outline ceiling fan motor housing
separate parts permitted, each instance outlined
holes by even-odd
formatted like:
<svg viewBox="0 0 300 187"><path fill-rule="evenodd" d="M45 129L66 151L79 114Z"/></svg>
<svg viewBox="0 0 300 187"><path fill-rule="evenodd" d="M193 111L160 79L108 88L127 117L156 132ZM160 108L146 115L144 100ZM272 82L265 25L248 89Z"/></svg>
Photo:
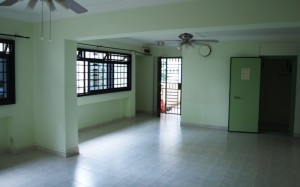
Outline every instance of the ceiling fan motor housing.
<svg viewBox="0 0 300 187"><path fill-rule="evenodd" d="M193 37L193 35L188 33L182 33L184 34L180 34L179 37L180 39L186 43L190 41L188 40L191 40Z"/></svg>

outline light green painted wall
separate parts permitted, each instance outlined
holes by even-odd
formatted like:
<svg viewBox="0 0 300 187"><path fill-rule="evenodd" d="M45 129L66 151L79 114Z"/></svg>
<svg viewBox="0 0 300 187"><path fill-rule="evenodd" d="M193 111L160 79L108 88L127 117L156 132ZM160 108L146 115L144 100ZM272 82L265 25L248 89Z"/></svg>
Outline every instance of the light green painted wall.
<svg viewBox="0 0 300 187"><path fill-rule="evenodd" d="M190 48L187 50L183 50L183 80L182 91L183 89L182 98L182 122L186 123L204 125L213 125L223 127L227 127L228 121L228 111L229 103L228 105L229 89L230 57L235 56L258 56L258 43L254 42L219 42L221 43L211 44L212 52L210 56L206 57L200 56L199 47L194 48Z"/></svg>
<svg viewBox="0 0 300 187"><path fill-rule="evenodd" d="M67 151L71 150L75 148L76 149L78 145L78 117L77 113L78 111L77 106L77 102L76 85L77 87L76 78L76 65L75 63L77 58L76 57L77 43L73 41L67 40L65 42L65 61L67 62L64 69L65 71L65 78L69 84L65 84L65 99L66 103L65 112L66 116L65 120L66 128L65 132L66 140L66 149Z"/></svg>
<svg viewBox="0 0 300 187"><path fill-rule="evenodd" d="M147 113L152 114L154 113L154 94L155 96L154 89L154 60L152 56L139 56L137 57L136 70L136 100L136 108L137 112Z"/></svg>
<svg viewBox="0 0 300 187"><path fill-rule="evenodd" d="M7 120L9 119L5 118L0 118L0 125L1 123L0 128L0 153L5 152L7 147L8 147L9 143L8 145L8 133L9 131L7 123L8 123Z"/></svg>
<svg viewBox="0 0 300 187"><path fill-rule="evenodd" d="M12 140L6 143L6 147L12 150L21 149L33 145L33 96L32 98L33 92L33 49L32 51L33 44L32 40L23 39L17 38L9 38L15 40L16 53L15 60L16 82L16 104L4 106L0 106L0 126L4 125L5 127L0 127L1 133L9 139ZM17 21L13 21L5 19L0 19L0 33L9 34L17 34L32 37L32 24ZM1 38L5 38L2 35Z"/></svg>
<svg viewBox="0 0 300 187"><path fill-rule="evenodd" d="M53 40L51 43L46 40L41 41L39 38L35 38L34 55L35 59L34 64L35 71L34 72L34 92L35 102L34 109L35 131L35 142L37 146L60 152L64 152L66 149L66 109L66 101L65 94L73 95L64 88L68 84L72 84L73 81L69 82L65 77L65 66L70 63L65 61L65 44L64 40Z"/></svg>
<svg viewBox="0 0 300 187"><path fill-rule="evenodd" d="M98 125L118 119L120 119L124 118L124 110L125 104L124 99L120 99L118 100L112 100L108 101L98 102L91 104L84 105L80 105L78 110L79 128L80 129Z"/></svg>
<svg viewBox="0 0 300 187"><path fill-rule="evenodd" d="M176 46L172 47L168 47L166 46L164 47L155 47L151 48L151 52L154 58L155 57L181 57L182 55L182 51L177 49ZM157 63L157 59L155 62Z"/></svg>

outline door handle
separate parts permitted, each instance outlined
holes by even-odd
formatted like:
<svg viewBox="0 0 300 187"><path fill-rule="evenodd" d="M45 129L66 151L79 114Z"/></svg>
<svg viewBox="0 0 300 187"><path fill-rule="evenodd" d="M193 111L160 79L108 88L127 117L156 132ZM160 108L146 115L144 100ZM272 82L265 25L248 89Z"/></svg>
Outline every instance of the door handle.
<svg viewBox="0 0 300 187"><path fill-rule="evenodd" d="M234 99L241 99L241 97L239 96L234 96Z"/></svg>

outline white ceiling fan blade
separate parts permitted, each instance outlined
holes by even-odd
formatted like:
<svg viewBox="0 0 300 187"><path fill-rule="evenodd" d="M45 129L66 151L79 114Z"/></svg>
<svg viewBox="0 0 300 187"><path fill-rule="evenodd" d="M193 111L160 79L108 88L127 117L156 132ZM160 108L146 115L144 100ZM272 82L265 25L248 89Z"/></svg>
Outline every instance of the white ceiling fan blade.
<svg viewBox="0 0 300 187"><path fill-rule="evenodd" d="M32 9L34 9L38 1L39 0L30 0L27 5L27 8Z"/></svg>
<svg viewBox="0 0 300 187"><path fill-rule="evenodd" d="M6 0L1 3L0 2L0 6L11 6L18 2L20 0Z"/></svg>
<svg viewBox="0 0 300 187"><path fill-rule="evenodd" d="M87 9L86 9L82 6L73 0L64 0L65 4L73 11L78 14L84 13L88 11Z"/></svg>
<svg viewBox="0 0 300 187"><path fill-rule="evenodd" d="M170 42L181 42L183 40L161 40L159 41Z"/></svg>

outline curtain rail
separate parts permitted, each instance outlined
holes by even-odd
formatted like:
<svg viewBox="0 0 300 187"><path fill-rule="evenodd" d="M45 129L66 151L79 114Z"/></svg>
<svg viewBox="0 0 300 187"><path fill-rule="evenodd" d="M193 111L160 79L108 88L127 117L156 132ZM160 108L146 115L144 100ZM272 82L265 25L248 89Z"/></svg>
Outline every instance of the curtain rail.
<svg viewBox="0 0 300 187"><path fill-rule="evenodd" d="M5 36L18 38L29 39L31 38L27 36L18 35L18 34L13 35L11 34L6 34L0 33L0 36Z"/></svg>
<svg viewBox="0 0 300 187"><path fill-rule="evenodd" d="M152 54L142 53L135 50L126 49L113 47L109 47L100 45L87 44L83 43L77 43L77 44L89 46L100 48L113 49L117 50L121 50L131 52L133 52L144 55L148 55L148 56Z"/></svg>

